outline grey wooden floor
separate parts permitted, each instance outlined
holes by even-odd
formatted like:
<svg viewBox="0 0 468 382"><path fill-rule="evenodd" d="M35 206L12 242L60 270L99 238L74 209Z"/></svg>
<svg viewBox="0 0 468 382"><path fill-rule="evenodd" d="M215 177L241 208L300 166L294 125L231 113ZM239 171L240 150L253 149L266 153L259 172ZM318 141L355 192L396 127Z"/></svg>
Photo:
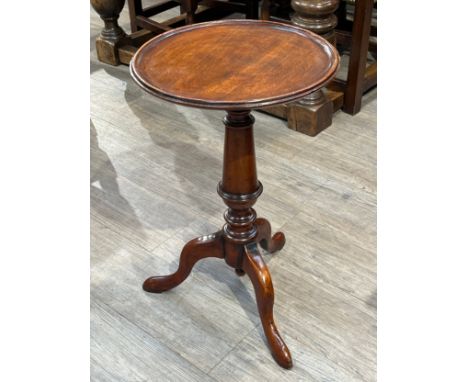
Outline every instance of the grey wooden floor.
<svg viewBox="0 0 468 382"><path fill-rule="evenodd" d="M216 185L221 176L223 137L222 112L191 109L167 103L145 94L132 81L125 66L111 67L97 62L93 42L101 27L101 19L91 10L91 377L94 381L376 381L376 91L365 96L363 111L354 117L337 112L332 126L315 139L287 129L285 122L257 112L255 134L259 176L265 191L256 204L257 213L271 221L274 230L283 230L287 240L282 252L264 256L272 274L276 294L275 311L276 322L293 355L294 367L288 371L280 369L269 354L258 317L253 289L247 277L240 278L219 259L208 259L198 263L190 277L179 287L164 294L146 294L140 285L147 276L175 271L182 245L191 238L216 231L223 223L224 205L216 193ZM121 25L128 31L128 15L124 9Z"/></svg>

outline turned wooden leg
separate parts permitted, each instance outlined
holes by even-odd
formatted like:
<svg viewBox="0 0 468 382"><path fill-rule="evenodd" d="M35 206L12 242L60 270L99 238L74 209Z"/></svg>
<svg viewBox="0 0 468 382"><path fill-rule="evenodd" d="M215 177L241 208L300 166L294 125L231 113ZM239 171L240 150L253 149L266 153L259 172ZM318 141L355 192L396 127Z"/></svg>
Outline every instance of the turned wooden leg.
<svg viewBox="0 0 468 382"><path fill-rule="evenodd" d="M101 61L113 65L119 65L120 63L118 48L121 42L125 40L127 36L118 23L119 16L124 6L126 0L91 0L91 4L104 22L104 27L101 32L100 36L96 40L96 50L98 58Z"/></svg>
<svg viewBox="0 0 468 382"><path fill-rule="evenodd" d="M288 127L312 136L316 135L332 124L333 107L333 103L322 90L318 90L296 103L288 109ZM294 12L291 17L292 23L297 26L311 31L318 34L334 45L336 44L336 39L335 28L337 24L337 18L334 13L337 9L339 5L339 0L291 0L291 6Z"/></svg>
<svg viewBox="0 0 468 382"><path fill-rule="evenodd" d="M261 246L264 249L270 253L273 253L280 250L284 247L285 241L285 235L281 232L277 232L271 237L271 226L267 219L261 218L257 218L256 222L257 230L257 241Z"/></svg>
<svg viewBox="0 0 468 382"><path fill-rule="evenodd" d="M270 20L270 12L271 0L263 0L261 4L260 17L261 20Z"/></svg>
<svg viewBox="0 0 468 382"><path fill-rule="evenodd" d="M198 7L198 0L182 0L181 3L181 13L185 13L185 23L186 25L190 25L195 23L195 13Z"/></svg>
<svg viewBox="0 0 468 382"><path fill-rule="evenodd" d="M362 97L364 90L364 86L367 61L367 57L372 20L373 7L374 3L373 0L359 0L355 2L355 10L352 34L352 44L348 69L347 84L345 89L344 98L343 111L352 115L358 113L361 108Z"/></svg>
<svg viewBox="0 0 468 382"><path fill-rule="evenodd" d="M166 291L175 287L182 283L189 275L196 262L203 258L212 257L222 258L224 257L222 232L218 232L214 234L200 237L188 242L184 247L181 253L178 268L175 273L165 276L156 276L146 279L143 285L143 289L148 292L155 293L160 293Z"/></svg>
<svg viewBox="0 0 468 382"><path fill-rule="evenodd" d="M243 258L243 262L242 269L249 275L255 290L258 309L265 335L267 339L272 354L277 363L281 366L288 369L292 367L292 359L289 350L287 346L281 337L276 327L273 317L274 291L270 273L259 252L257 247L257 243L252 243L244 246L245 252Z"/></svg>
<svg viewBox="0 0 468 382"><path fill-rule="evenodd" d="M137 20L136 18L137 16L142 14L143 7L142 4L142 0L127 0L129 15L130 20L131 30L132 33L136 32L141 29L137 24Z"/></svg>

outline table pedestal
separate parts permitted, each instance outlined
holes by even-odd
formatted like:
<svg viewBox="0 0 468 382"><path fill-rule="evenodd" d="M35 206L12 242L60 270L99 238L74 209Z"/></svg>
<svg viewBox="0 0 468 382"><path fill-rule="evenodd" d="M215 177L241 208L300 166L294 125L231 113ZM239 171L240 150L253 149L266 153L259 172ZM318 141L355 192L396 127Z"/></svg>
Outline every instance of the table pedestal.
<svg viewBox="0 0 468 382"><path fill-rule="evenodd" d="M270 223L265 219L256 217L256 212L252 207L262 192L262 185L257 179L253 132L254 119L249 110L244 111L229 111L224 119L225 129L225 138L223 172L222 180L218 186L218 193L228 207L224 215L226 223L221 230L213 234L193 239L186 244L181 252L179 266L176 272L170 275L150 277L143 283L143 289L148 292L159 293L175 287L185 280L198 260L209 257L221 258L241 276L247 273L254 286L258 309L264 331L273 356L277 363L284 368L292 368L292 360L288 348L279 334L273 318L274 291L270 273L258 248L258 244L271 253L282 249L285 243L285 235L279 231L272 236Z"/></svg>

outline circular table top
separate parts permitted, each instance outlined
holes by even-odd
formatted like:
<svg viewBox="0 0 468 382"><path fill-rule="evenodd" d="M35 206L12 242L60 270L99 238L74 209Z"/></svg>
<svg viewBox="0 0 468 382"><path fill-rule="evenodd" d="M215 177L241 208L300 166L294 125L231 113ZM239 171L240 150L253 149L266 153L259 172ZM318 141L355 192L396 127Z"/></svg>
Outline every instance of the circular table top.
<svg viewBox="0 0 468 382"><path fill-rule="evenodd" d="M249 109L288 102L301 98L322 87L332 78L338 68L339 58L335 48L324 39L309 31L285 24L267 21L247 20L224 20L220 21L195 24L171 30L155 37L142 46L135 54L130 64L130 72L137 83L148 92L172 102L195 107L230 110L237 109Z"/></svg>

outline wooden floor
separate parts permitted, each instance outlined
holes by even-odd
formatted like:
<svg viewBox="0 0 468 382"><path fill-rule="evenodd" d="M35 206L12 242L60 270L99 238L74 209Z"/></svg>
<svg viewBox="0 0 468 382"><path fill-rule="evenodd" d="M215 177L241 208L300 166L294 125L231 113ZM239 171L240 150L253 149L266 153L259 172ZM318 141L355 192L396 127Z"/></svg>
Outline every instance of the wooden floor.
<svg viewBox="0 0 468 382"><path fill-rule="evenodd" d="M332 126L315 138L289 130L284 121L259 113L254 113L258 174L265 190L255 206L258 215L270 219L274 230L282 230L286 236L285 249L274 255L264 255L274 281L276 322L293 355L294 367L288 371L281 369L269 354L257 312L253 289L247 277L240 278L220 259L207 259L198 263L190 277L176 289L160 295L145 293L140 286L147 276L167 273L175 270L182 245L191 238L216 231L223 223L224 205L215 190L221 176L223 140L222 112L191 109L167 103L144 93L133 83L126 66L112 67L97 62L93 43L103 23L91 10L91 381L376 381L376 90L365 96L362 112L353 117L340 112L335 114ZM128 15L124 9L121 25L128 31Z"/></svg>

